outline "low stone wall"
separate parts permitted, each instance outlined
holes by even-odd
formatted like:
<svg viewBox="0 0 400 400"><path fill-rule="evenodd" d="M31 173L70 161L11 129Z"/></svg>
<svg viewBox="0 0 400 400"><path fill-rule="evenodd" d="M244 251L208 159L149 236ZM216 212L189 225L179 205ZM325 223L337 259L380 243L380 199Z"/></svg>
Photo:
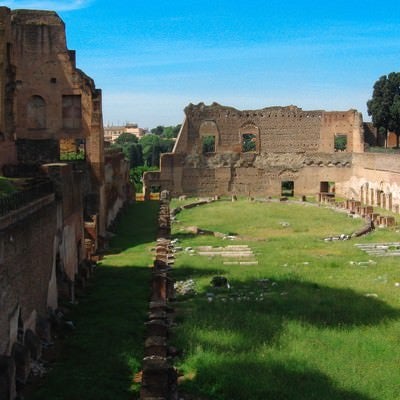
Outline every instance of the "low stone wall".
<svg viewBox="0 0 400 400"><path fill-rule="evenodd" d="M170 238L171 230L171 224L169 202L169 196L168 192L161 192L160 207L158 221L157 244L155 250L155 258L152 270L151 291L149 310L149 317L146 323L145 352L142 364L142 379L140 400L171 400L177 398L177 373L171 362L171 358L175 351L168 346L168 340L170 332L170 328L173 323L173 309L169 302L174 299L174 283L169 274L174 260Z"/></svg>

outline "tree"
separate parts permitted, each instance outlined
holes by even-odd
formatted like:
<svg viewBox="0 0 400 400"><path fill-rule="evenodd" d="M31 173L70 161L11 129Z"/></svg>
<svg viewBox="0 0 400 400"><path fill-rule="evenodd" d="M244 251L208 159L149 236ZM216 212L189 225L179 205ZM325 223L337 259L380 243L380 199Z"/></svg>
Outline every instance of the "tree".
<svg viewBox="0 0 400 400"><path fill-rule="evenodd" d="M164 126L158 126L155 128L151 129L151 133L156 135L161 136L163 134L164 130Z"/></svg>
<svg viewBox="0 0 400 400"><path fill-rule="evenodd" d="M130 169L134 168L138 166L142 166L143 164L143 159L142 148L141 144L137 143L135 143L131 145L129 149L129 153Z"/></svg>
<svg viewBox="0 0 400 400"><path fill-rule="evenodd" d="M181 124L179 124L175 126L158 126L155 128L151 129L151 133L167 139L175 138L178 136L181 126Z"/></svg>
<svg viewBox="0 0 400 400"><path fill-rule="evenodd" d="M387 131L393 131L396 135L396 147L399 148L400 132L400 72L392 72L387 76L385 75L380 77L374 84L372 98L367 103L368 115L372 116L372 121L375 127L379 128L383 128Z"/></svg>
<svg viewBox="0 0 400 400"><path fill-rule="evenodd" d="M152 134L148 134L144 136L138 142L142 145L143 160L145 165L150 166L159 166L160 144L160 139L158 135Z"/></svg>
<svg viewBox="0 0 400 400"><path fill-rule="evenodd" d="M126 145L134 143L138 143L138 139L134 134L126 132L122 133L115 141L118 145Z"/></svg>

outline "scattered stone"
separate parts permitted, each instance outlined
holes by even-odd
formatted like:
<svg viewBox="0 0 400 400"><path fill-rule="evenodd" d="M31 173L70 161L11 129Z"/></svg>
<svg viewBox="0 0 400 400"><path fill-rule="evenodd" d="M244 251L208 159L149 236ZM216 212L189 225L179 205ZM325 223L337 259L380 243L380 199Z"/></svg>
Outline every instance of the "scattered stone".
<svg viewBox="0 0 400 400"><path fill-rule="evenodd" d="M182 281L178 281L174 283L174 287L175 291L178 295L192 295L196 294L195 283L193 279L187 279L189 280Z"/></svg>

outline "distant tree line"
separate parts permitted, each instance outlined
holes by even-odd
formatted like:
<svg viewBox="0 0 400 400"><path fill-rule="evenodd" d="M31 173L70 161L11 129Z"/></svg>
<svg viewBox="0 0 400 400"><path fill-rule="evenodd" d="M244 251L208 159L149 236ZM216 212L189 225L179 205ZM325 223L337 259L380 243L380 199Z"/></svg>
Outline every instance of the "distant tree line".
<svg viewBox="0 0 400 400"><path fill-rule="evenodd" d="M145 171L158 169L159 165L160 155L163 153L171 152L174 146L175 140L179 133L181 125L174 126L161 126L151 129L151 133L145 135L139 139L134 135L130 133L124 133L120 135L112 146L121 148L126 157L129 161L130 167L130 176L135 185L137 191L142 190L142 185L141 181L143 173Z"/></svg>
<svg viewBox="0 0 400 400"><path fill-rule="evenodd" d="M375 127L384 131L386 139L388 131L393 131L396 135L396 147L399 148L400 130L400 72L392 72L387 75L382 76L374 83L372 98L367 102L368 114L372 117L372 121Z"/></svg>

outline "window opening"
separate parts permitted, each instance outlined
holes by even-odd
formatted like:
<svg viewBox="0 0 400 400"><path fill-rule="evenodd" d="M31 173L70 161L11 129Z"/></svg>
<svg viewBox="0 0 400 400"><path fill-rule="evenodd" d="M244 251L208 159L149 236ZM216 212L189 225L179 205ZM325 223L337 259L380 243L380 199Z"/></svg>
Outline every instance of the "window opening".
<svg viewBox="0 0 400 400"><path fill-rule="evenodd" d="M245 133L243 134L242 135L242 152L255 152L256 150L256 146L257 134Z"/></svg>
<svg viewBox="0 0 400 400"><path fill-rule="evenodd" d="M208 135L202 137L202 153L211 153L215 152L215 135Z"/></svg>
<svg viewBox="0 0 400 400"><path fill-rule="evenodd" d="M60 161L74 161L85 160L85 140L83 139L64 138L59 140Z"/></svg>
<svg viewBox="0 0 400 400"><path fill-rule="evenodd" d="M293 197L294 195L294 181L282 181L281 186L281 196L288 197Z"/></svg>
<svg viewBox="0 0 400 400"><path fill-rule="evenodd" d="M341 152L346 151L347 147L347 135L343 134L335 134L334 141L334 148L335 152Z"/></svg>

